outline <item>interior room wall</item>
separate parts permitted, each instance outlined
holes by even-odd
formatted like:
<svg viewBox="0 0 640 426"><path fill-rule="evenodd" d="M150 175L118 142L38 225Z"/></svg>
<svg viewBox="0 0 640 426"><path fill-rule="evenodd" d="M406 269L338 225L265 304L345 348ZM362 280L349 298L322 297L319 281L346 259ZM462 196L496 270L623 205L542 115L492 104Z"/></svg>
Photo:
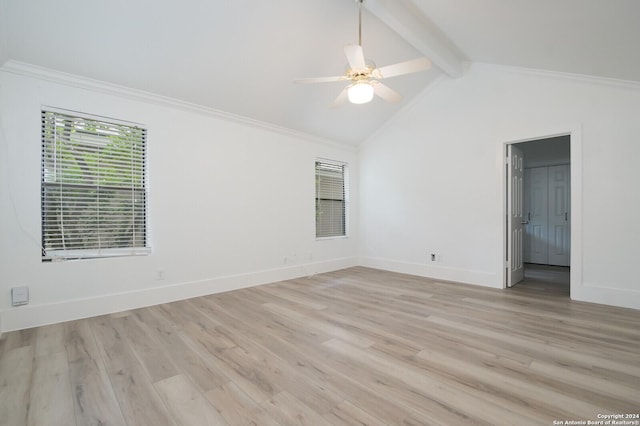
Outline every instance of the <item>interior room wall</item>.
<svg viewBox="0 0 640 426"><path fill-rule="evenodd" d="M516 146L523 151L524 161L524 168L528 168L566 164L570 164L570 136L566 135L553 138L520 143Z"/></svg>
<svg viewBox="0 0 640 426"><path fill-rule="evenodd" d="M437 278L498 287L503 287L504 265L504 143L540 138L578 129L582 152L572 153L572 167L578 163L583 172L581 182L572 182L573 188L581 188L580 204L581 223L574 223L573 232L580 232L582 245L571 249L581 258L582 271L575 271L580 277L572 293L573 299L640 308L640 285L634 265L640 256L638 212L640 208L640 193L634 186L640 179L640 169L636 164L640 154L639 134L640 84L520 70L486 65L473 65L463 78L444 81L429 88L378 132L362 145L360 153L360 263L364 265ZM436 262L430 260L430 253L436 253Z"/></svg>
<svg viewBox="0 0 640 426"><path fill-rule="evenodd" d="M316 241L315 236L315 159L320 157L349 163L352 195L350 223L354 223L357 212L357 154L355 149L305 137L163 99L100 84L96 85L47 72L43 77L0 72L0 263L0 320L4 331L105 313L338 269L356 264L357 228L352 229L349 238ZM40 253L40 167L41 155L40 112L43 105L140 123L148 129L149 235L153 253L148 256L42 263ZM31 301L28 306L10 307L10 287L29 285Z"/></svg>

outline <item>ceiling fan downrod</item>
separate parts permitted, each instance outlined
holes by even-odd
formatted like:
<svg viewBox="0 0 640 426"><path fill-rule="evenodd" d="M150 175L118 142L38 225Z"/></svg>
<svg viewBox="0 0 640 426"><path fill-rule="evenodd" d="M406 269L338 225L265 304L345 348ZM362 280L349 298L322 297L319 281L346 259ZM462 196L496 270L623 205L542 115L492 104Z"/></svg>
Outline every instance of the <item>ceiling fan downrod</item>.
<svg viewBox="0 0 640 426"><path fill-rule="evenodd" d="M369 103L375 95L390 103L397 104L403 99L401 95L381 82L382 79L403 75L425 70L430 68L431 62L425 57L418 58L378 68L371 62L367 63L363 54L362 41L362 6L365 0L354 0L359 4L358 25L358 45L349 44L344 47L344 52L348 62L348 67L344 75L301 79L294 81L298 83L320 83L348 81L347 85L333 102L332 107L338 107L348 100L355 104Z"/></svg>
<svg viewBox="0 0 640 426"><path fill-rule="evenodd" d="M359 4L358 21L359 24L358 29L358 42L359 46L362 46L362 5L364 2L364 0L354 0Z"/></svg>

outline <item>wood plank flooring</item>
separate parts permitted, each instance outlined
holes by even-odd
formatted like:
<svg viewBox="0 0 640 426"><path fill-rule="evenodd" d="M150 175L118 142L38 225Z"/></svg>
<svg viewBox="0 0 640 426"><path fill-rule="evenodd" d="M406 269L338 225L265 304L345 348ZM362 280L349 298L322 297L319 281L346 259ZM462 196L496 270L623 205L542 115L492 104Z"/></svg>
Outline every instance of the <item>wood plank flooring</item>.
<svg viewBox="0 0 640 426"><path fill-rule="evenodd" d="M525 279L517 285L520 291L527 292L544 292L549 295L564 297L570 297L570 267L565 267L525 263L524 272Z"/></svg>
<svg viewBox="0 0 640 426"><path fill-rule="evenodd" d="M0 340L0 425L461 425L552 425L555 420L598 420L598 414L640 413L640 311L570 301L556 292L523 285L507 291L450 283L358 267L341 271L94 318L4 334Z"/></svg>

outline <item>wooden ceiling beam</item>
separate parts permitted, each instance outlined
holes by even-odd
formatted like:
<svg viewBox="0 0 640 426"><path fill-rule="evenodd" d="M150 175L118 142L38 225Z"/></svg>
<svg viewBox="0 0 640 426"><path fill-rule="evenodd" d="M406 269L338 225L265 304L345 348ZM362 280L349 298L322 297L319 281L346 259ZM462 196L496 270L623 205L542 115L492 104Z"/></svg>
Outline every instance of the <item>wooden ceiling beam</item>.
<svg viewBox="0 0 640 426"><path fill-rule="evenodd" d="M427 57L439 68L450 77L455 78L462 77L464 70L464 63L466 59L460 50L409 0L367 0L362 4L365 8Z"/></svg>

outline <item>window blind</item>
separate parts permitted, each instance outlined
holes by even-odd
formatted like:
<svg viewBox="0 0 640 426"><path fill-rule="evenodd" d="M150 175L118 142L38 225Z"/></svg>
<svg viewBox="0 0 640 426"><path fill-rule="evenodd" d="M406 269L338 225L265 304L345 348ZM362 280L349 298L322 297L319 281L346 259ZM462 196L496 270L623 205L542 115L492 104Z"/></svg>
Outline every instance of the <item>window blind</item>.
<svg viewBox="0 0 640 426"><path fill-rule="evenodd" d="M42 260L63 259L74 259L142 254L148 252L147 237L146 130L139 127L115 123L97 118L86 118L58 112L43 110L41 114L42 124L42 170L41 193L42 233Z"/></svg>
<svg viewBox="0 0 640 426"><path fill-rule="evenodd" d="M346 236L346 223L347 193L345 189L345 175L346 165L342 163L332 162L321 160L317 160L315 164L316 186L316 238Z"/></svg>

